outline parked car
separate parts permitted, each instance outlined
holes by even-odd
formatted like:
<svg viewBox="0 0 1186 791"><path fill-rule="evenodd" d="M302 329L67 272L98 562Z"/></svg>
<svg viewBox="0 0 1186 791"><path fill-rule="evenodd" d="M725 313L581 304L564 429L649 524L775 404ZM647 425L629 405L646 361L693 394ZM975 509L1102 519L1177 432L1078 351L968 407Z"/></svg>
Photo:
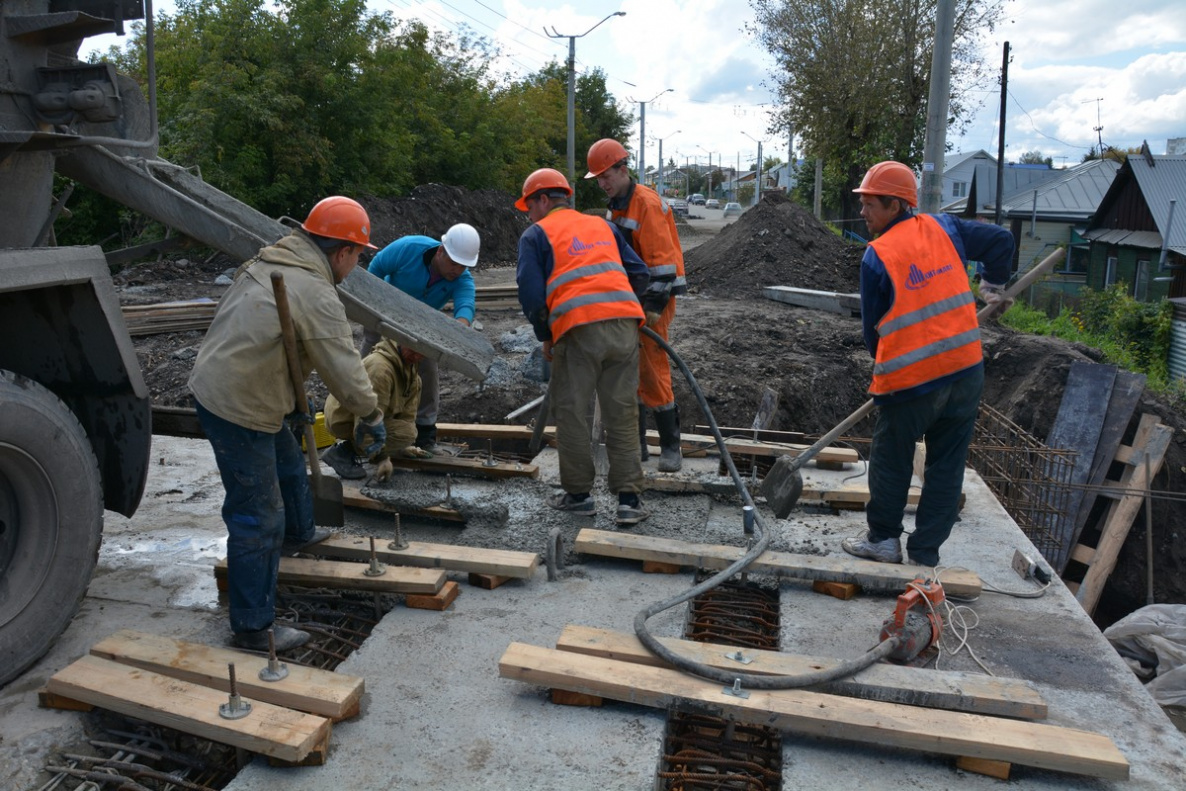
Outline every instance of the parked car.
<svg viewBox="0 0 1186 791"><path fill-rule="evenodd" d="M719 200L715 199L707 199L705 202L705 208L709 208L714 209L720 208Z"/></svg>
<svg viewBox="0 0 1186 791"><path fill-rule="evenodd" d="M688 199L688 203L692 205L705 205L706 201L705 197L701 193L696 193L691 195Z"/></svg>
<svg viewBox="0 0 1186 791"><path fill-rule="evenodd" d="M738 202L729 202L725 204L723 212L723 217L727 219L733 216L739 216L742 212L742 208Z"/></svg>
<svg viewBox="0 0 1186 791"><path fill-rule="evenodd" d="M673 212L678 216L683 216L687 218L689 211L688 203L681 199L675 198L668 198L667 201Z"/></svg>

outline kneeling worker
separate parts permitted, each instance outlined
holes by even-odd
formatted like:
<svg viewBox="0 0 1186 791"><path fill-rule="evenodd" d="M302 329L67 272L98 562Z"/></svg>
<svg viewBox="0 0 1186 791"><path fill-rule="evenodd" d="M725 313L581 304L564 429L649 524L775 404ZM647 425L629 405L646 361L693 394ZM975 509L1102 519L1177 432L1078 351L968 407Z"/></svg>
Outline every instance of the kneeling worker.
<svg viewBox="0 0 1186 791"><path fill-rule="evenodd" d="M363 361L379 406L383 413L386 436L385 444L373 459L379 464L375 480L384 481L390 476L392 469L390 458L431 458L433 454L414 445L417 434L415 419L423 387L416 367L425 357L410 349L401 347L389 339L381 339ZM320 456L344 479L360 479L367 476L359 459L366 457L354 444L359 417L351 412L331 394L326 401L324 411L327 431L341 441Z"/></svg>

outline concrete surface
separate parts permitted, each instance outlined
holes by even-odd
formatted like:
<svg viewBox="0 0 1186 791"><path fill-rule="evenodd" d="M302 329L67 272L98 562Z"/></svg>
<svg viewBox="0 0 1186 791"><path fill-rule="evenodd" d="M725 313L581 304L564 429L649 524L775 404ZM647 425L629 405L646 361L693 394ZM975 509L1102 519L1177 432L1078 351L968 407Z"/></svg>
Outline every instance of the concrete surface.
<svg viewBox="0 0 1186 791"><path fill-rule="evenodd" d="M611 498L601 491L596 520L559 514L541 505L556 475L551 450L540 455L541 482L453 481L453 496L471 511L470 527L402 523L410 540L544 551L548 530L559 524L570 556L559 580L549 583L542 567L534 578L485 590L462 583L462 594L445 613L396 607L339 671L364 677L367 689L360 717L334 726L330 759L324 767L277 770L256 759L229 786L233 791L349 789L652 789L659 761L666 712L609 701L601 709L552 705L544 689L498 677L497 660L514 640L551 647L568 622L630 631L637 610L689 588L693 575L642 574L640 564L571 555L572 539L584 526L610 530ZM207 443L156 436L152 470L142 507L132 520L109 514L98 571L78 617L46 658L0 693L0 788L33 789L45 782L38 768L81 736L80 714L37 709L36 692L51 675L120 627L220 645L230 634L210 569L226 545L218 513L222 492ZM1049 703L1049 723L1102 733L1112 738L1131 764L1131 780L1117 783L1014 765L1011 783L1025 788L1176 789L1186 787L1181 761L1186 743L1062 585L1057 581L1041 599L987 594L967 604L968 646L940 659L940 668L981 673L971 652L994 673L1032 680ZM1001 781L956 770L951 757L789 734L784 737L784 788L997 789ZM893 596L863 595L846 602L811 592L809 583L784 580L779 586L782 602L782 651L850 657L869 648L894 604ZM976 475L969 472L962 520L943 551L945 565L972 568L989 584L1012 590L1032 590L1009 567L1014 547L1038 555ZM743 544L739 506L729 497L651 494L645 499L655 514L633 532L710 543ZM840 539L863 531L863 512L809 513L799 509L780 522L762 507L774 549L811 554L840 554ZM439 502L445 494L442 479L407 472L373 495ZM389 516L348 508L346 532L390 537L393 527ZM676 607L649 622L657 635L678 635L685 613ZM807 468L807 483L836 484L863 471L828 472ZM689 462L684 477L715 479L715 461Z"/></svg>

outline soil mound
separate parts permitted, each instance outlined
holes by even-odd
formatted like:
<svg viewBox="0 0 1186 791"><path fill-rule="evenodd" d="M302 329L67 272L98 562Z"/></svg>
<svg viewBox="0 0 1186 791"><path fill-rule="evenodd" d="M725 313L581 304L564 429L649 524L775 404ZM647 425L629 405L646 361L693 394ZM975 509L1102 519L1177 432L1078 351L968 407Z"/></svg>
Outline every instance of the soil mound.
<svg viewBox="0 0 1186 791"><path fill-rule="evenodd" d="M845 242L807 211L780 193L771 192L764 195L758 205L746 212L736 222L724 227L717 236L689 251L685 256L686 276L692 292L703 291L718 296L749 295L763 287L778 285L843 293L855 293L859 286L859 266L864 247Z"/></svg>
<svg viewBox="0 0 1186 791"><path fill-rule="evenodd" d="M372 242L381 248L402 236L418 234L438 238L454 224L463 222L475 226L481 237L481 251L478 269L516 262L519 236L531 224L526 215L514 207L515 196L498 190L469 190L461 187L438 184L417 186L408 197L396 198L364 197L359 200L368 211L372 224Z"/></svg>

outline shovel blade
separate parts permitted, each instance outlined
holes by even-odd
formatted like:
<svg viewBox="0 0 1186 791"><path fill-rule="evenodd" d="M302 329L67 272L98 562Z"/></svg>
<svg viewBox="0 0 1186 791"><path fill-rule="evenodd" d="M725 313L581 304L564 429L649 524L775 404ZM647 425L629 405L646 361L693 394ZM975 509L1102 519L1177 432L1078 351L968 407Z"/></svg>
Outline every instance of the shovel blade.
<svg viewBox="0 0 1186 791"><path fill-rule="evenodd" d="M336 478L322 475L317 478L309 476L309 483L313 498L313 518L315 524L325 527L343 527L344 523L343 491L341 481Z"/></svg>
<svg viewBox="0 0 1186 791"><path fill-rule="evenodd" d="M778 519L785 519L798 501L803 491L803 478L789 455L783 455L774 463L761 484L760 491Z"/></svg>

